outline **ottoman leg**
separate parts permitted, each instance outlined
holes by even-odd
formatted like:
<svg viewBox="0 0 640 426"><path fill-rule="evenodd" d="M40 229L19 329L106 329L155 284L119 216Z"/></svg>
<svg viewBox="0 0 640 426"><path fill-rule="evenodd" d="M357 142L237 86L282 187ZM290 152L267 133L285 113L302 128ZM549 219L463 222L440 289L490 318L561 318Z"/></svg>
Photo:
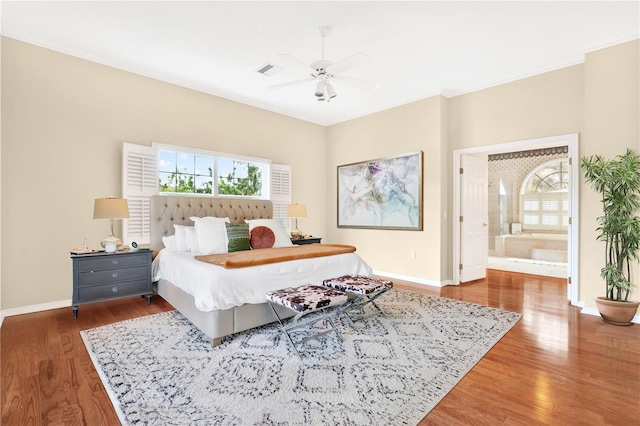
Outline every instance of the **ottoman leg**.
<svg viewBox="0 0 640 426"><path fill-rule="evenodd" d="M344 292L316 285L309 284L297 287L291 287L266 293L265 296L280 325L281 331L285 333L290 343L293 347L299 359L303 359L297 346L307 341L335 331L340 343L342 338L330 315L335 308L347 302L348 296ZM280 305L296 312L295 317L285 323L279 315L275 305ZM304 327L308 328L306 337L296 340L293 331ZM320 322L324 322L324 331L319 331L314 326ZM308 332L316 332L311 334Z"/></svg>
<svg viewBox="0 0 640 426"><path fill-rule="evenodd" d="M355 294L355 298L351 304L344 309L343 313L348 319L353 328L358 331L360 330L355 323L357 321L363 320L372 316L376 315L375 313L365 314L364 309L366 305L370 304L375 307L379 314L383 316L385 319L389 320L386 314L374 300L378 298L389 290L385 289L372 296L365 294ZM358 310L362 311L362 315L353 317L349 313Z"/></svg>
<svg viewBox="0 0 640 426"><path fill-rule="evenodd" d="M301 356L293 340L289 334L284 324L278 314L276 310L271 301L267 301L277 319L280 325L281 330L286 336L297 355L300 360L302 360Z"/></svg>
<svg viewBox="0 0 640 426"><path fill-rule="evenodd" d="M342 337L330 316L325 314L325 317L331 325L332 328L335 332L337 337L340 342L343 342L343 338Z"/></svg>

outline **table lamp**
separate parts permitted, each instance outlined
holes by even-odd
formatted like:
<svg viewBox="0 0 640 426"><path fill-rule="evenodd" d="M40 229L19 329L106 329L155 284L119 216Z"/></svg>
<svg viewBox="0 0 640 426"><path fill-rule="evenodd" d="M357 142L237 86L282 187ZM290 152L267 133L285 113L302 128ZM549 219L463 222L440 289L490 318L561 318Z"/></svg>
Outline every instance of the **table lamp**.
<svg viewBox="0 0 640 426"><path fill-rule="evenodd" d="M303 237L302 232L298 228L298 218L307 218L306 211L306 206L303 204L299 204L290 204L288 207L288 212L287 216L291 218L295 218L295 229L291 231L291 238L295 239L299 239Z"/></svg>
<svg viewBox="0 0 640 426"><path fill-rule="evenodd" d="M101 198L95 199L94 208L94 219L109 219L110 221L109 236L101 241L101 245L105 250L105 252L110 253L116 252L121 245L122 247L122 239L115 237L113 225L115 219L124 219L129 218L129 214L128 203L126 199L116 198L111 197L109 198Z"/></svg>

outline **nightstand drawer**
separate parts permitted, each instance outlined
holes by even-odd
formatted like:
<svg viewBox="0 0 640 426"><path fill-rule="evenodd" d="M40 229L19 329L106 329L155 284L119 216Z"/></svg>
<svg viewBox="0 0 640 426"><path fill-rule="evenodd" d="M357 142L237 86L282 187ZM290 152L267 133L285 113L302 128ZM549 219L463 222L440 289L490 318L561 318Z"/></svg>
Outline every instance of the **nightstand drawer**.
<svg viewBox="0 0 640 426"><path fill-rule="evenodd" d="M292 244L297 245L304 245L317 243L321 243L322 238L320 237L307 237L309 238L293 239L291 240Z"/></svg>
<svg viewBox="0 0 640 426"><path fill-rule="evenodd" d="M83 258L78 260L78 271L90 271L104 269L120 268L132 266L138 266L147 265L147 256L143 255L120 255L115 254L109 255Z"/></svg>
<svg viewBox="0 0 640 426"><path fill-rule="evenodd" d="M95 301L99 299L119 297L124 296L148 292L148 284L147 280L138 280L136 281L120 282L112 284L107 284L83 287L78 288L78 303L82 303L86 301Z"/></svg>
<svg viewBox="0 0 640 426"><path fill-rule="evenodd" d="M86 272L79 272L78 287L99 284L112 283L122 281L146 279L149 272L147 266L145 265L141 267L122 268L116 269L93 270Z"/></svg>

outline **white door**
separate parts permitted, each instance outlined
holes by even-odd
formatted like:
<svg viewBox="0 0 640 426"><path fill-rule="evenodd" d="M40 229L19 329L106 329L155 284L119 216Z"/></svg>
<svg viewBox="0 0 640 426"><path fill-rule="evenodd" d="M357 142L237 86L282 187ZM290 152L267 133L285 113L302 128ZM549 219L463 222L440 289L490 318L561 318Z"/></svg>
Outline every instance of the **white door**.
<svg viewBox="0 0 640 426"><path fill-rule="evenodd" d="M461 214L460 221L460 283L485 278L488 260L488 207L487 184L487 163L486 156L476 157L469 155L461 155L460 161L461 167L460 174L460 210Z"/></svg>

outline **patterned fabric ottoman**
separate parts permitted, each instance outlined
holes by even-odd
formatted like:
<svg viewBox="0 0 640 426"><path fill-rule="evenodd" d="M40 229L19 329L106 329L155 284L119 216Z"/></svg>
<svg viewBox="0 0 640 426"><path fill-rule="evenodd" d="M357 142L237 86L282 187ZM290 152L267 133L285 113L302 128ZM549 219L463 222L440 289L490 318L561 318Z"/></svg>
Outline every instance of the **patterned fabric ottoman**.
<svg viewBox="0 0 640 426"><path fill-rule="evenodd" d="M281 331L284 332L299 358L301 357L296 345L311 339L316 338L334 330L339 340L343 340L331 318L327 313L327 309L342 305L347 302L349 296L345 293L328 287L308 284L298 287L292 287L268 292L265 296L281 327ZM290 332L294 330L303 327L311 327L321 321L327 321L330 325L330 329L318 333L312 334L295 342ZM290 320L285 324L276 311L274 305L280 305L296 311L297 315ZM305 315L315 311L322 311L322 315L316 316L308 321L300 323L300 319Z"/></svg>
<svg viewBox="0 0 640 426"><path fill-rule="evenodd" d="M299 313L303 313L338 305L346 302L349 296L342 291L338 291L324 286L312 285L304 285L299 287L292 287L273 291L266 294L266 298L271 302L287 307Z"/></svg>
<svg viewBox="0 0 640 426"><path fill-rule="evenodd" d="M378 305L375 300L393 287L393 282L388 280L378 279L370 277L358 275L345 275L338 277L324 280L323 284L324 286L348 293L354 296L350 304L342 310L350 321L352 326L356 328L354 321L361 320L372 315L364 315L364 306L370 303L375 307L380 314L386 317L386 315ZM348 312L361 311L363 315L354 319Z"/></svg>

